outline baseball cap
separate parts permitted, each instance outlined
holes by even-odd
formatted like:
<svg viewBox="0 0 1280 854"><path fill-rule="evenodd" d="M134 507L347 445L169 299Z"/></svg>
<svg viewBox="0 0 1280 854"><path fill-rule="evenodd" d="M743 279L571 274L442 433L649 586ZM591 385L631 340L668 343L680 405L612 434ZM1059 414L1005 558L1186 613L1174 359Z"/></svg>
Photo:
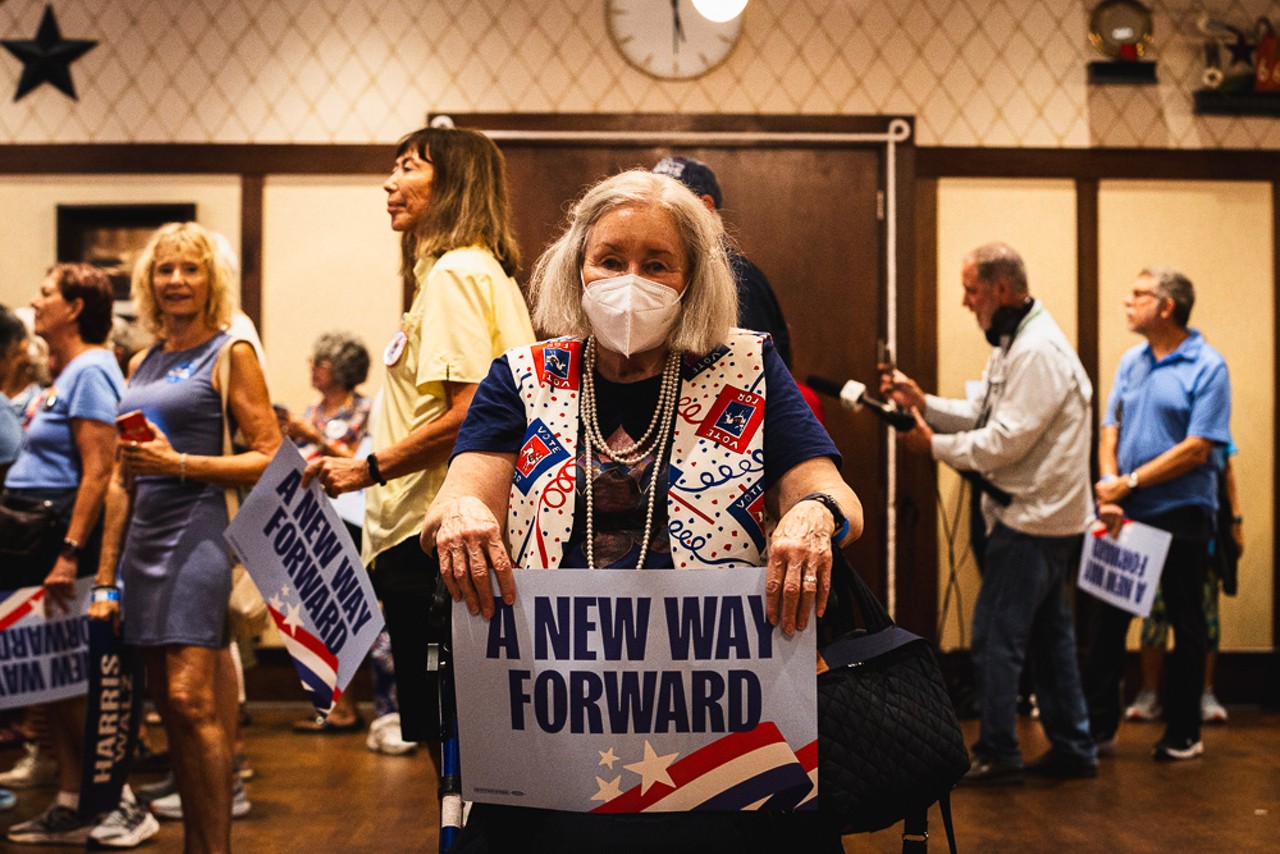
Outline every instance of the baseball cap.
<svg viewBox="0 0 1280 854"><path fill-rule="evenodd" d="M714 172L704 163L696 159L679 156L665 157L653 167L652 172L669 176L678 180L699 196L710 195L717 210L721 208L722 196L720 187Z"/></svg>

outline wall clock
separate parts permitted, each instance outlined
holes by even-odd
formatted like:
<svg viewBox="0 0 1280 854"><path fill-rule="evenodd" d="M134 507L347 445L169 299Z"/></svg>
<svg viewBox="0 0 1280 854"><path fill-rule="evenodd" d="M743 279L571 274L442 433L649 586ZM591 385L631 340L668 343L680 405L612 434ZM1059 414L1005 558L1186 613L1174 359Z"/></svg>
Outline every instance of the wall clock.
<svg viewBox="0 0 1280 854"><path fill-rule="evenodd" d="M606 0L606 12L609 33L619 51L629 64L648 75L661 79L691 79L701 76L724 62L736 45L741 34L742 15L724 23L715 23L704 18L693 6L691 0Z"/></svg>

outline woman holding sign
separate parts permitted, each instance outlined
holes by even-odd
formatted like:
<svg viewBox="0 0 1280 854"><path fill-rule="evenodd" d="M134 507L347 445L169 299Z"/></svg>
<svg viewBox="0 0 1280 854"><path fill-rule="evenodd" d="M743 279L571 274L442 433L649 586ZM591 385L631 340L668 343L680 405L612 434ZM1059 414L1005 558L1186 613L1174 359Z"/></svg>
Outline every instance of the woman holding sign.
<svg viewBox="0 0 1280 854"><path fill-rule="evenodd" d="M231 559L222 534L228 523L227 490L254 484L282 441L258 359L249 342L231 338L225 331L232 317L232 279L210 233L195 223L172 223L155 232L133 272L132 297L144 322L157 334L158 343L131 359L129 382L120 405L122 425L118 461L108 498L105 535L97 582L107 589L90 612L96 616L117 616L119 595L112 596L118 570L128 597L123 623L124 641L144 648L151 696L162 712L181 804L162 816L183 818L187 851L228 851L232 812L242 816L250 807L237 777L233 798L232 745L237 715L236 681L228 648L227 605L231 587ZM248 450L237 453L224 451L227 436L238 430Z"/></svg>
<svg viewBox="0 0 1280 854"><path fill-rule="evenodd" d="M513 567L588 568L768 567L765 592L768 620L788 633L803 630L826 608L833 550L855 539L862 531L861 503L837 473L838 451L815 419L767 336L732 328L738 306L720 223L683 184L665 176L632 170L600 181L573 207L566 232L541 256L532 279L535 326L563 337L507 351L480 386L458 439L448 477L427 515L421 541L426 550L438 547L442 574L453 597L487 620L494 612L492 575L505 602L514 602L518 585ZM619 817L476 805L456 848L517 845L531 850L603 849L652 850L675 843L704 850L758 850L767 839L808 851L840 851L839 835L811 815L758 813L681 813ZM765 514L778 522L766 544Z"/></svg>
<svg viewBox="0 0 1280 854"><path fill-rule="evenodd" d="M85 264L59 264L51 269L33 300L35 332L46 340L59 375L37 404L22 451L5 478L5 501L49 502L58 519L54 536L46 536L43 547L25 560L6 556L0 574L0 589L10 590L43 584L43 602L33 596L32 605L41 604L51 618L77 607L75 582L96 569L102 528L101 515L115 442L113 421L124 382L113 354L104 346L111 328L113 298L110 280L102 271ZM47 705L49 731L59 767L59 791L53 804L36 818L8 828L8 840L15 843L84 844L94 824L78 816L85 705L84 696Z"/></svg>

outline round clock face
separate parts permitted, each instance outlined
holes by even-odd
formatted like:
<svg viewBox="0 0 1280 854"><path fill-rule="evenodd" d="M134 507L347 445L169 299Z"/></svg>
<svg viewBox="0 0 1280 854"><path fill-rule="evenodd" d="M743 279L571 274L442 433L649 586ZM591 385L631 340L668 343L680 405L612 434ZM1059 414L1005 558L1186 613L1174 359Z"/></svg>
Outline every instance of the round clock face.
<svg viewBox="0 0 1280 854"><path fill-rule="evenodd" d="M691 79L706 73L723 62L736 44L741 32L741 15L725 23L711 22L698 13L690 0L606 0L609 33L622 55L635 68L654 77L666 79Z"/></svg>

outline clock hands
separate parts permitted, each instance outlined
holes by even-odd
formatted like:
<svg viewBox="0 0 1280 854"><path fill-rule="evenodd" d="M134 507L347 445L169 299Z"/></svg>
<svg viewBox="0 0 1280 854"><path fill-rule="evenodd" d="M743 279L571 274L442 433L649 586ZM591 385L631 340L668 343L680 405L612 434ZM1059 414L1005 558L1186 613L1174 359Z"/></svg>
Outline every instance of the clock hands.
<svg viewBox="0 0 1280 854"><path fill-rule="evenodd" d="M679 10L679 0L671 0L673 23L673 53L678 55L680 42L687 40L683 29L682 22Z"/></svg>

